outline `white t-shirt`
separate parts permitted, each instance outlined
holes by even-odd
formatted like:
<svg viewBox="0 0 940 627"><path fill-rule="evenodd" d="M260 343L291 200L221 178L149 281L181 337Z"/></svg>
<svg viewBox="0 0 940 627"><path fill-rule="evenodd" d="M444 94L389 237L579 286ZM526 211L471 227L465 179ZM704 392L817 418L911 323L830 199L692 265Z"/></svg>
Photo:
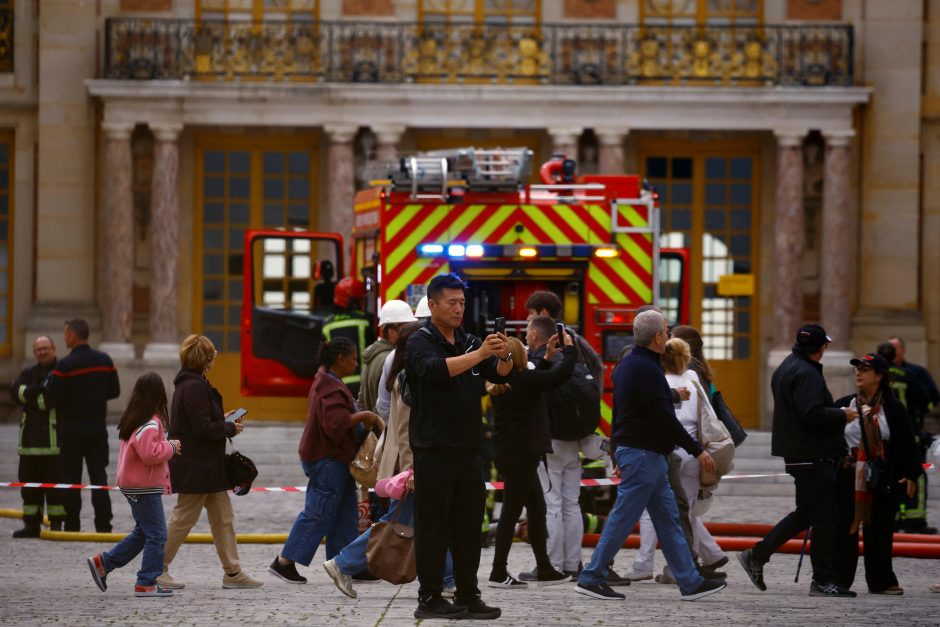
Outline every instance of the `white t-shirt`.
<svg viewBox="0 0 940 627"><path fill-rule="evenodd" d="M676 408L676 415L682 425L693 439L699 441L698 433L700 398L697 373L692 370L688 370L680 375L666 373L666 378L671 388L687 387L691 395L689 400L681 402Z"/></svg>
<svg viewBox="0 0 940 627"><path fill-rule="evenodd" d="M849 448L857 448L861 447L861 435L860 418L846 424L844 431L844 435L846 443ZM890 439L890 432L887 419L882 406L876 415L882 438L885 442ZM856 400L854 397L849 406L856 410Z"/></svg>

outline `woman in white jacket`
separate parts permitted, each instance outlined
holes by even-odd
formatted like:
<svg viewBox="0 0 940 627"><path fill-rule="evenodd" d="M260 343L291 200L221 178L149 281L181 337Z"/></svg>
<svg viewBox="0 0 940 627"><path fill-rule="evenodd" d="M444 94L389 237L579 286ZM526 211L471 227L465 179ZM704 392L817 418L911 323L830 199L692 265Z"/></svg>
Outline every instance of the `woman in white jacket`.
<svg viewBox="0 0 940 627"><path fill-rule="evenodd" d="M691 361L691 351L688 343L678 338L672 338L667 343L661 359L669 386L674 389L685 387L690 391L690 399L676 405L676 416L693 439L700 442L699 427L703 413L710 410L709 399L695 371L688 368ZM694 513L701 483L700 466L698 461L680 448L675 451L683 458L680 473L681 486L689 502L690 516L693 532L693 550L706 566L725 561L725 554L705 527L699 516ZM635 556L630 578L636 580L653 577L655 551L658 538L648 515L645 511L640 521L641 545ZM659 583L675 583L667 567L662 575L655 578Z"/></svg>

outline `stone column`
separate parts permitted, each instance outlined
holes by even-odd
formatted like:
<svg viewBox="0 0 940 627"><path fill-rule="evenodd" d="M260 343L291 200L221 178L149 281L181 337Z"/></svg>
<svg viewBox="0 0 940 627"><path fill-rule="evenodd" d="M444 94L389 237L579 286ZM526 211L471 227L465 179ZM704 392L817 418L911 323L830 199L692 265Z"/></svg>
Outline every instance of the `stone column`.
<svg viewBox="0 0 940 627"><path fill-rule="evenodd" d="M377 141L375 155L375 160L379 162L390 162L398 159L398 144L405 129L404 125L373 125L372 130L376 137Z"/></svg>
<svg viewBox="0 0 940 627"><path fill-rule="evenodd" d="M851 293L851 272L855 267L850 258L851 217L850 212L850 144L854 130L823 131L826 144L824 168L824 183L821 238L821 323L833 339L831 348L845 350L849 349Z"/></svg>
<svg viewBox="0 0 940 627"><path fill-rule="evenodd" d="M324 129L330 140L328 152L328 175L329 181L328 198L329 222L319 224L318 229L341 233L345 248L343 255L351 246L351 233L354 219L353 206L355 191L355 164L352 140L357 130L354 125L326 125Z"/></svg>
<svg viewBox="0 0 940 627"><path fill-rule="evenodd" d="M178 188L179 154L178 140L182 124L151 124L155 138L151 204L151 258L149 340L144 352L144 359L148 361L174 363L178 358L178 309L179 299L178 288L180 243L179 238L180 225Z"/></svg>
<svg viewBox="0 0 940 627"><path fill-rule="evenodd" d="M786 351L791 345L803 318L802 276L800 262L803 252L804 229L803 176L803 155L802 146L806 131L774 131L778 142L776 188L775 252L774 315L774 348Z"/></svg>
<svg viewBox="0 0 940 627"><path fill-rule="evenodd" d="M563 154L568 158L577 160L578 156L578 140L582 132L582 128L578 127L555 127L546 129L552 141L552 155L559 154Z"/></svg>
<svg viewBox="0 0 940 627"><path fill-rule="evenodd" d="M598 170L600 174L621 174L625 171L623 143L628 130L612 128L598 128L594 130L598 138L599 147L598 162Z"/></svg>
<svg viewBox="0 0 940 627"><path fill-rule="evenodd" d="M105 136L104 176L102 193L104 204L103 210L104 238L101 284L102 340L101 349L109 354L116 360L129 360L134 358L134 348L130 342L133 311L133 242L132 152L130 138L133 128L132 124L105 122L102 126Z"/></svg>

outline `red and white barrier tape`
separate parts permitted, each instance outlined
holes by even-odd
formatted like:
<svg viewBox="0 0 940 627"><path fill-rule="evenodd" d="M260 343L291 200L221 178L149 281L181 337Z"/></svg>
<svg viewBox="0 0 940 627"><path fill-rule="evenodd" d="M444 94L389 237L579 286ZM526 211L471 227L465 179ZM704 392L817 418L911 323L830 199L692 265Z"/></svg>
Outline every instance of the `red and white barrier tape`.
<svg viewBox="0 0 940 627"><path fill-rule="evenodd" d="M119 490L119 486L107 486L84 484L47 483L21 482L0 482L0 488L26 488L59 489L106 490ZM606 477L594 479L582 479L580 483L582 487L598 487L619 485L620 477ZM306 492L306 486L283 486L279 487L252 487L251 492ZM731 480L780 477L788 476L787 473L769 473L765 474L727 475L722 478L722 481ZM503 482L485 482L486 490L503 490ZM934 464L923 464L925 470L934 469Z"/></svg>

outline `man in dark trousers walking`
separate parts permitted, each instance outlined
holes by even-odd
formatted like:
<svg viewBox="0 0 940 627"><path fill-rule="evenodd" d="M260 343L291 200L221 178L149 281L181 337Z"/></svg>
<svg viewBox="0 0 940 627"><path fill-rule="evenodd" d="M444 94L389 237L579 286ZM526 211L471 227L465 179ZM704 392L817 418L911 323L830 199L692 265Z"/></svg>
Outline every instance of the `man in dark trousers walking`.
<svg viewBox="0 0 940 627"><path fill-rule="evenodd" d="M106 426L107 401L119 396L120 388L117 372L110 357L105 353L93 349L88 345L89 327L85 320L75 319L66 322L64 332L65 344L72 351L57 363L48 387L47 398L50 407L55 408L61 425L61 456L64 480L69 483L81 483L83 462L87 465L90 484L104 485L108 482L106 469L109 461L109 450ZM111 500L107 491L94 490L91 497L95 513L94 521L97 532L110 532L112 516ZM65 490L63 497L65 508L65 531L80 531L81 493L77 490Z"/></svg>
<svg viewBox="0 0 940 627"><path fill-rule="evenodd" d="M409 439L413 451L416 507L415 552L419 588L416 618L444 618L497 619L501 614L500 609L486 605L481 598L477 580L480 558L480 526L483 518L485 494L479 453L482 427L480 398L484 393L484 379L499 383L507 381L512 368L512 359L505 334L490 334L482 342L461 329L465 307L465 286L458 276L450 274L438 276L431 280L427 292L431 316L426 325L411 335L406 346L405 362L407 380L414 397L409 426ZM441 596L447 548L452 552L456 585L455 603L451 604Z"/></svg>
<svg viewBox="0 0 940 627"><path fill-rule="evenodd" d="M838 521L837 469L846 453L844 426L859 416L854 408L837 408L823 378L820 361L831 340L820 325L810 324L799 328L793 350L772 375L771 385L774 399L772 454L784 458L786 471L794 478L796 491L796 509L781 520L754 548L738 553L739 561L755 586L764 592L763 566L780 546L812 525L811 560L814 571L809 596L838 597L856 597L855 593L837 584L834 563L835 534Z"/></svg>
<svg viewBox="0 0 940 627"><path fill-rule="evenodd" d="M18 480L22 482L59 483L63 479L60 460L59 435L55 409L48 408L46 390L56 363L55 344L49 336L39 336L34 340L33 352L38 363L23 370L11 387L11 395L15 403L23 406L18 443L19 463ZM63 489L21 488L24 528L13 532L13 538L34 538L40 536L44 500L52 529L61 530L65 513L62 503Z"/></svg>

